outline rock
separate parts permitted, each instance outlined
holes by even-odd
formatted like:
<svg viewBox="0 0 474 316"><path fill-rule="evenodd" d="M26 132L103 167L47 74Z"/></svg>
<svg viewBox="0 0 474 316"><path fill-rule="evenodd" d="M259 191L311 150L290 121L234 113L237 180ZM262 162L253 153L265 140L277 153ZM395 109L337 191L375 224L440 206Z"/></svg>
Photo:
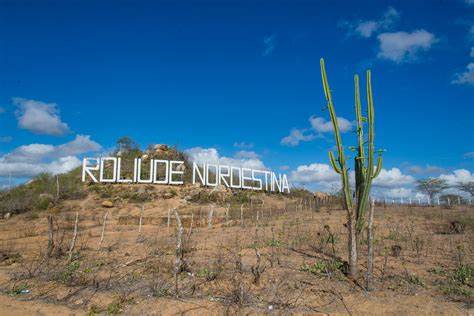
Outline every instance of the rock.
<svg viewBox="0 0 474 316"><path fill-rule="evenodd" d="M101 205L102 205L102 207L108 208L112 208L114 206L113 202L112 202L108 200L104 201L103 201Z"/></svg>
<svg viewBox="0 0 474 316"><path fill-rule="evenodd" d="M154 147L155 154L156 153L168 152L169 150L169 146L168 146L164 144L156 144Z"/></svg>
<svg viewBox="0 0 474 316"><path fill-rule="evenodd" d="M10 218L11 217L11 213L9 212L8 212L4 214L3 218L6 220Z"/></svg>

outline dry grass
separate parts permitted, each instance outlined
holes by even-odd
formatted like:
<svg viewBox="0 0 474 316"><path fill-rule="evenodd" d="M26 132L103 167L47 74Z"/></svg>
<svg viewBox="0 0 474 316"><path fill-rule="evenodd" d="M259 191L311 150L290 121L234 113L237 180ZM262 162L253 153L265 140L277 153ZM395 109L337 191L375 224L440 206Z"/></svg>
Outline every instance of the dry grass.
<svg viewBox="0 0 474 316"><path fill-rule="evenodd" d="M103 211L94 206L101 202L93 196L83 201L72 201L55 214L54 255L46 257L47 233L46 213L39 213L34 221L28 213L0 222L1 286L3 292L15 298L27 298L41 304L58 304L93 313L121 313L138 314L183 312L194 313L261 313L272 311L283 313L307 313L376 314L400 312L404 314L419 314L430 310L444 314L466 313L473 305L474 232L474 209L466 207L447 209L428 207L377 207L375 215L375 250L374 291L369 294L362 288L366 264L364 259L367 249L364 237L360 242L361 280L348 279L344 273L346 253L345 212L335 209L298 210L298 200L289 201L278 197L267 197L263 206L245 209L244 226L240 221L240 204L233 204L226 219L225 206L217 206L212 228L207 225L208 205L189 203L182 205L179 199L155 200L145 204L142 231L138 233L140 208L130 202L118 203L110 212L103 244L99 248ZM178 276L179 298L176 298L174 272L176 223L172 217L167 228L167 208L178 207L184 227L183 259L186 263ZM80 210L78 241L70 262L66 253L70 242L75 210ZM463 224L463 232L454 234L452 227L454 220Z"/></svg>

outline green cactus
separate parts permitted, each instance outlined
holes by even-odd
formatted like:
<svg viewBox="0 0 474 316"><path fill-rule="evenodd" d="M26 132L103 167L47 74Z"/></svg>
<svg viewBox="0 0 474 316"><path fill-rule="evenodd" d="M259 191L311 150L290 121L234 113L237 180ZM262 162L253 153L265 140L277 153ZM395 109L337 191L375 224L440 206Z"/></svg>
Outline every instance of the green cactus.
<svg viewBox="0 0 474 316"><path fill-rule="evenodd" d="M364 226L365 222L365 215L368 204L372 182L380 173L382 166L382 159L381 152L378 152L377 164L374 168L374 111L370 69L366 73L367 105L367 117L363 116L360 98L359 83L359 79L358 75L354 75L355 97L355 107L357 127L357 143L356 152L354 160L355 184L354 201L349 181L349 177L348 168L346 164L345 155L336 114L328 81L325 68L324 60L321 58L320 63L323 86L333 128L337 147L338 157L336 158L333 152L329 151L329 158L331 165L336 172L341 175L342 181L343 202L344 206L348 213L349 223L348 227L355 224L352 239L356 239ZM364 123L367 123L367 140L364 139ZM357 253L355 253L355 263L357 260ZM354 249L356 244L354 240Z"/></svg>

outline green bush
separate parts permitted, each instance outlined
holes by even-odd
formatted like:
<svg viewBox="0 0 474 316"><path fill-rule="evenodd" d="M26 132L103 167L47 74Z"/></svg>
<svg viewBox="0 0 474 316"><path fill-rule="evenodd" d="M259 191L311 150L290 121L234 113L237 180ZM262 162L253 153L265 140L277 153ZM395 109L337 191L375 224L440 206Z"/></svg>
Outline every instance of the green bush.
<svg viewBox="0 0 474 316"><path fill-rule="evenodd" d="M469 285L473 282L474 272L474 267L473 267L469 265L460 265L453 273L452 278L453 276L454 281L458 282L465 285Z"/></svg>
<svg viewBox="0 0 474 316"><path fill-rule="evenodd" d="M22 213L34 210L44 210L57 203L63 200L72 199L80 199L86 197L87 193L80 179L81 173L80 167L67 173L58 175L57 177L50 174L44 173L40 174L27 183L16 187L6 191L0 192L0 214L11 213ZM57 180L59 183L59 196L57 196Z"/></svg>

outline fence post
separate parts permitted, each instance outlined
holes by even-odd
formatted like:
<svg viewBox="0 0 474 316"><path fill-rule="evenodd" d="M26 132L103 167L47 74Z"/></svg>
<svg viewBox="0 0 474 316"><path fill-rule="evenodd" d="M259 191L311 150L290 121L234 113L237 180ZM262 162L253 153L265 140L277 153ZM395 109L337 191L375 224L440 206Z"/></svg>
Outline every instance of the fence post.
<svg viewBox="0 0 474 316"><path fill-rule="evenodd" d="M208 228L212 228L213 214L214 210L214 206L212 204L208 214Z"/></svg>
<svg viewBox="0 0 474 316"><path fill-rule="evenodd" d="M101 236L99 244L99 248L100 248L103 242L105 234L106 223L108 215L108 211L106 211L106 213L104 215L103 220L103 224L102 229Z"/></svg>
<svg viewBox="0 0 474 316"><path fill-rule="evenodd" d="M176 247L175 268L175 293L176 297L179 297L178 276L181 271L183 265L182 258L183 254L182 243L182 237L184 229L179 215L176 209L174 209L174 213L176 218L178 228L177 232L176 241Z"/></svg>
<svg viewBox="0 0 474 316"><path fill-rule="evenodd" d="M240 223L242 227L244 226L243 217L243 204L242 202L240 209Z"/></svg>
<svg viewBox="0 0 474 316"><path fill-rule="evenodd" d="M68 260L70 261L72 260L73 252L75 245L77 236L78 222L79 214L80 213L76 212L75 222L74 226L73 235L71 242L70 248L69 251L69 256Z"/></svg>
<svg viewBox="0 0 474 316"><path fill-rule="evenodd" d="M228 202L227 205L225 214L226 218L226 222L230 221L229 220L229 213L230 205Z"/></svg>
<svg viewBox="0 0 474 316"><path fill-rule="evenodd" d="M167 229L169 234L170 227L170 223L171 217L170 219L171 213L171 209L168 209L167 224Z"/></svg>
<svg viewBox="0 0 474 316"><path fill-rule="evenodd" d="M56 201L60 200L59 199L60 192L59 179L59 175L56 175Z"/></svg>
<svg viewBox="0 0 474 316"><path fill-rule="evenodd" d="M141 209L139 221L139 226L138 233L141 234L142 224L142 219L144 210L144 206L142 204Z"/></svg>
<svg viewBox="0 0 474 316"><path fill-rule="evenodd" d="M48 215L48 246L47 255L49 258L52 254L53 248L54 248L53 223L53 217L52 215Z"/></svg>

